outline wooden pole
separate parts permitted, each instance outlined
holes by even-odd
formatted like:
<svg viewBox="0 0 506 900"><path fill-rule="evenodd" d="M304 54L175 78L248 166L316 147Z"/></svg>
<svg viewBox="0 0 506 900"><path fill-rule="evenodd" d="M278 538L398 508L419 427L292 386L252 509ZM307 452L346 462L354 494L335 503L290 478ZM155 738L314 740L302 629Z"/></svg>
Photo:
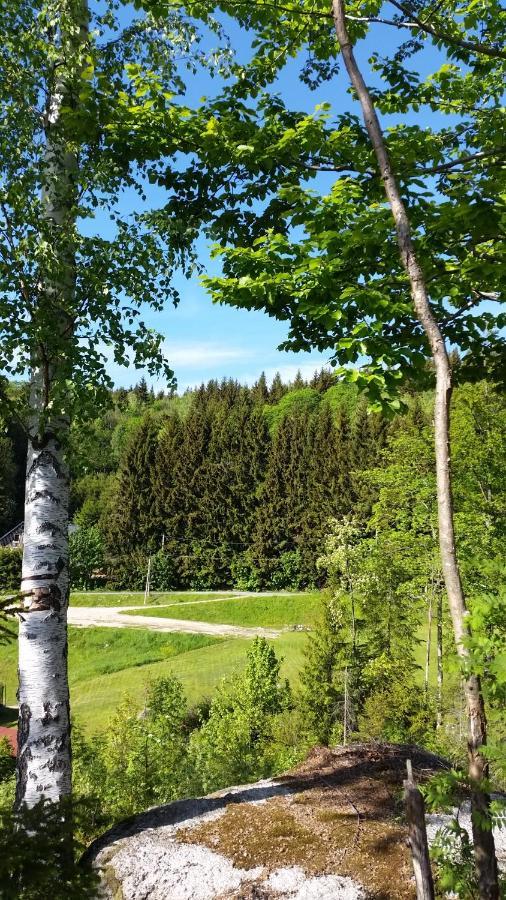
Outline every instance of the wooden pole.
<svg viewBox="0 0 506 900"><path fill-rule="evenodd" d="M150 582L151 560L150 556L148 560L148 565L146 579L144 597L144 606L149 599L150 591Z"/></svg>
<svg viewBox="0 0 506 900"><path fill-rule="evenodd" d="M409 836L409 843L411 851L416 888L417 900L434 900L435 895L432 872L430 864L428 843L425 820L425 808L423 796L414 781L411 760L407 760L407 778L404 782L404 796Z"/></svg>
<svg viewBox="0 0 506 900"><path fill-rule="evenodd" d="M442 607L443 597L440 585L438 589L437 608L437 715L436 726L439 730L442 724L442 700L443 678L443 634Z"/></svg>

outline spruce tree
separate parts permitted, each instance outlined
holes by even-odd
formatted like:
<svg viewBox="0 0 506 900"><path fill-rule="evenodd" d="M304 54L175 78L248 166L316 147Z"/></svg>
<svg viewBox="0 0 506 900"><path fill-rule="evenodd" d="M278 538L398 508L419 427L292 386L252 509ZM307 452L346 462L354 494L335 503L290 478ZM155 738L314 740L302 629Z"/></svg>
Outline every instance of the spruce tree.
<svg viewBox="0 0 506 900"><path fill-rule="evenodd" d="M139 402L144 405L148 403L149 399L149 392L146 380L143 375L138 384L133 389L136 396Z"/></svg>
<svg viewBox="0 0 506 900"><path fill-rule="evenodd" d="M308 735L312 741L328 745L336 734L337 727L344 721L344 681L343 676L345 655L342 623L339 611L333 600L326 598L323 604L322 616L306 647L305 662L300 675L301 687L300 700Z"/></svg>
<svg viewBox="0 0 506 900"><path fill-rule="evenodd" d="M299 390L304 389L307 385L302 376L300 369L296 372L296 376L293 382L290 386L290 390Z"/></svg>
<svg viewBox="0 0 506 900"><path fill-rule="evenodd" d="M158 548L156 505L157 484L156 477L156 462L159 425L151 416L144 419L132 436L120 464L116 488L111 499L106 536L107 543L113 555L121 557L140 550L146 553L153 552Z"/></svg>
<svg viewBox="0 0 506 900"><path fill-rule="evenodd" d="M200 565L200 559L206 539L205 526L206 515L204 505L206 494L206 464L211 430L206 398L206 389L203 385L196 393L193 403L183 425L180 452L178 457L177 474L174 485L174 504L178 511L182 521L180 543L179 569L184 586L203 587L195 579L195 574ZM215 394L217 382L211 386L211 395Z"/></svg>
<svg viewBox="0 0 506 900"><path fill-rule="evenodd" d="M120 410L124 410L126 408L128 400L128 391L124 388L119 388L115 393L116 404Z"/></svg>
<svg viewBox="0 0 506 900"><path fill-rule="evenodd" d="M379 460L381 451L386 442L387 426L386 420L377 414L370 413L367 408L367 401L361 396L356 408L351 430L350 451L350 466L352 477L354 514L361 522L365 523L371 515L372 507L377 495L370 482L362 477L361 473L376 466Z"/></svg>
<svg viewBox="0 0 506 900"><path fill-rule="evenodd" d="M300 413L285 418L280 424L276 432L267 466L265 481L262 486L257 514L253 544L253 555L264 582L268 583L273 576L283 554L293 553L299 549L301 538L301 531L307 492L307 442L308 416Z"/></svg>
<svg viewBox="0 0 506 900"><path fill-rule="evenodd" d="M213 410L208 453L203 468L204 491L202 507L203 522L202 539L208 550L209 565L214 571L217 586L231 583L231 564L234 557L245 552L250 545L259 486L263 478L269 444L267 424L261 410L252 407L251 402L241 399L230 407L225 397Z"/></svg>
<svg viewBox="0 0 506 900"><path fill-rule="evenodd" d="M278 403L281 398L287 393L288 388L283 384L280 373L276 372L273 379L271 386L269 390L269 403L273 404Z"/></svg>
<svg viewBox="0 0 506 900"><path fill-rule="evenodd" d="M262 372L259 378L251 388L251 397L254 403L257 404L262 405L268 402L269 398L269 389L267 383L266 377L264 372Z"/></svg>
<svg viewBox="0 0 506 900"><path fill-rule="evenodd" d="M157 446L155 464L155 516L157 533L169 552L178 560L180 553L181 545L185 532L185 522L182 510L178 501L181 482L181 456L183 440L183 428L180 418L176 415L172 415L165 420L160 432Z"/></svg>
<svg viewBox="0 0 506 900"><path fill-rule="evenodd" d="M314 583L318 577L316 562L322 552L327 531L328 521L332 518L338 518L351 511L352 499L349 453L349 429L345 410L341 410L336 424L329 404L323 403L310 420L307 439L307 491L301 526L300 549L302 568L306 579Z"/></svg>
<svg viewBox="0 0 506 900"><path fill-rule="evenodd" d="M315 372L309 384L310 387L317 390L322 393L324 393L336 383L336 377L334 373L326 369L323 368Z"/></svg>

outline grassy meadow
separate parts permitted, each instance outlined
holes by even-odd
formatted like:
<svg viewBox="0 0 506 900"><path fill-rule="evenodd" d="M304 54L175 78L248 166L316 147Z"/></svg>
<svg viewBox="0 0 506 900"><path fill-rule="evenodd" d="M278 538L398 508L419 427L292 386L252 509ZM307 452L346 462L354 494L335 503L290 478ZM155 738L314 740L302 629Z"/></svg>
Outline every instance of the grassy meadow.
<svg viewBox="0 0 506 900"><path fill-rule="evenodd" d="M136 707L142 708L146 683L171 671L180 678L190 704L212 695L221 679L242 669L251 640L240 637L227 638L185 633L161 633L141 628L125 629L109 627L76 628L69 627L69 676L74 719L89 733L106 730L119 703L127 695ZM283 658L282 672L296 688L308 638L307 634L289 630L290 626L301 625L311 628L318 618L321 595L317 593L240 597L222 594L170 593L158 594L151 606L143 607L143 593L91 593L72 594L71 604L85 606L117 606L138 604L141 608L131 614L149 614L150 608L156 616L247 626L288 628L272 641L277 655ZM8 706L14 707L17 682L17 644L15 639L0 647L0 681L6 685ZM422 679L425 660L426 629L420 628L417 658ZM435 655L433 651L431 662L431 680L435 680ZM184 609L173 606L158 606L159 599L164 603L184 604ZM213 599L217 602L194 602ZM12 624L13 639L16 630Z"/></svg>
<svg viewBox="0 0 506 900"><path fill-rule="evenodd" d="M155 615L161 617L251 627L287 627L293 625L313 626L318 619L321 599L320 593L257 596L222 599L211 602L185 603L181 610L176 606L157 607ZM146 607L127 613L132 616L149 614ZM201 600L208 599L201 596Z"/></svg>
<svg viewBox="0 0 506 900"><path fill-rule="evenodd" d="M221 679L240 670L244 665L250 639L228 638L182 633L160 633L141 628L127 629L108 627L79 628L69 627L69 677L74 720L88 733L107 729L117 707L125 696L130 697L134 706L142 707L146 683L172 671L180 678L190 704L212 695ZM181 614L181 618L197 619L192 610L202 608L202 621L258 625L273 624L278 626L313 623L317 613L318 598L317 594L246 598L237 611L234 606L240 601L232 594L229 599L193 605L189 616ZM302 664L307 635L289 631L273 640L277 655L283 658L282 671L294 687L297 683ZM143 607L143 594L122 592L117 594L92 592L72 594L71 605L104 606L140 605L139 613L147 614L150 607ZM8 706L14 707L17 682L17 641L13 640L0 648L0 681L6 685ZM185 603L185 607L196 600L223 598L225 594L165 593L155 596L165 603ZM223 608L231 603L233 610L227 614ZM165 613L156 607L155 616ZM268 606L272 601L272 614L268 614ZM249 614L245 608L245 604L251 604ZM307 611L304 617L303 608L307 601ZM14 639L16 627L11 625Z"/></svg>
<svg viewBox="0 0 506 900"><path fill-rule="evenodd" d="M144 592L122 591L118 592L102 591L89 591L87 592L72 592L70 598L70 605L76 607L92 607L97 606L104 607L137 606L153 606L180 603L190 603L198 600L209 599L219 599L225 596L234 596L236 592L150 592L148 604L144 605Z"/></svg>

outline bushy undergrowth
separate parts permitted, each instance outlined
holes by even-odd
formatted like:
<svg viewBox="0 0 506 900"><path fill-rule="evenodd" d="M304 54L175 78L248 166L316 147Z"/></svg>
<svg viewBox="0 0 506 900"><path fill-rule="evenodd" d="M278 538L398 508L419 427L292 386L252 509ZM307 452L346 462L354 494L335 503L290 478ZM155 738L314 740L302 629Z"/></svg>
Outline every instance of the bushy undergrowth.
<svg viewBox="0 0 506 900"><path fill-rule="evenodd" d="M272 647L262 638L257 638L250 647L244 672L222 681L212 702L201 702L197 708L189 708L180 682L173 674L152 682L146 693L144 709L139 709L127 698L120 706L106 734L87 739L78 728L73 730L74 791L86 804L88 819L81 822L81 838L87 841L113 822L154 805L274 774L299 758L304 748L289 733L288 719L293 703L288 683L280 678L280 663Z"/></svg>
<svg viewBox="0 0 506 900"><path fill-rule="evenodd" d="M73 732L73 769L76 849L81 847L119 820L156 805L277 774L296 764L316 742L331 743L342 741L345 729L347 740L374 738L399 742L416 742L439 751L445 747L436 726L433 698L416 687L411 667L385 656L367 660L366 647L362 647L362 670L355 672L351 666L338 603L328 599L321 622L309 642L301 689L295 692L280 676L280 662L272 645L258 637L250 646L244 671L222 681L212 700L203 700L197 707L189 708L181 683L172 673L149 684L142 707L125 697L106 733L88 738L75 726ZM0 752L0 809L4 809L0 831L0 877L9 878L9 892L0 894L8 900L15 897L32 900L43 885L44 893L56 897L93 897L96 887L92 874L74 863L72 854L61 861L63 838L58 828L62 820L42 804L33 813L33 835L44 834L38 843L25 833L16 845L16 820L7 812L13 797L12 762L9 747L1 745ZM449 885L464 900L473 896L474 870L470 848L462 832L448 829L440 837L433 852L441 888ZM437 802L439 789L436 783L431 794Z"/></svg>
<svg viewBox="0 0 506 900"><path fill-rule="evenodd" d="M19 589L21 581L22 549L18 548L0 547L0 592L7 590L8 591Z"/></svg>

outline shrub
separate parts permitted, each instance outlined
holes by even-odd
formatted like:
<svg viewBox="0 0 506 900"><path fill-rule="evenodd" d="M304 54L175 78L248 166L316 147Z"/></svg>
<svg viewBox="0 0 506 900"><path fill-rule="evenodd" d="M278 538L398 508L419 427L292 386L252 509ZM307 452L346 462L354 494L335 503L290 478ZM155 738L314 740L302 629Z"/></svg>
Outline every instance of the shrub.
<svg viewBox="0 0 506 900"><path fill-rule="evenodd" d="M261 590L262 584L260 574L252 556L251 551L247 551L243 553L236 554L231 561L230 567L232 583L233 587L239 590L250 591L256 591Z"/></svg>
<svg viewBox="0 0 506 900"><path fill-rule="evenodd" d="M16 764L11 745L7 738L0 738L0 784L10 779L14 775Z"/></svg>
<svg viewBox="0 0 506 900"><path fill-rule="evenodd" d="M206 544L194 540L188 547L186 552L180 557L180 575L182 584L193 590L210 590L224 588L230 586L231 580L230 568L232 556L231 548L225 544L218 547L210 547Z"/></svg>
<svg viewBox="0 0 506 900"><path fill-rule="evenodd" d="M262 776L271 775L276 764L276 757L271 748L275 717L289 706L290 698L288 683L281 681L279 676L280 664L271 645L263 638L256 638L248 652L246 669L242 674L222 682L211 704L210 716L198 732L194 732L190 740L190 750L202 788L206 792L237 783L255 780Z"/></svg>
<svg viewBox="0 0 506 900"><path fill-rule="evenodd" d="M270 586L275 590L298 590L301 586L301 564L300 555L298 550L284 552L276 562L270 578Z"/></svg>
<svg viewBox="0 0 506 900"><path fill-rule="evenodd" d="M178 576L175 562L171 554L163 549L154 554L151 559L151 568L150 579L151 589L157 591L169 591L178 588Z"/></svg>
<svg viewBox="0 0 506 900"><path fill-rule="evenodd" d="M20 589L22 564L22 548L18 548L0 547L0 592L6 590L16 590Z"/></svg>
<svg viewBox="0 0 506 900"><path fill-rule="evenodd" d="M72 840L67 823L71 820L68 802L50 803L42 799L31 809L25 809L20 813L14 814L5 809L0 810L0 874L1 896L4 900L38 900L42 897L50 897L54 900L84 900L98 897L98 876L92 869L76 861L82 848L72 844ZM74 802L72 806L72 819L79 820L80 805Z"/></svg>
<svg viewBox="0 0 506 900"><path fill-rule="evenodd" d="M182 686L176 676L168 675L152 683L147 690L145 709L140 714L127 697L120 706L113 720L107 737L99 751L103 762L102 783L100 794L108 814L113 820L142 811L150 806L171 801L191 793L192 783L187 754L188 740L185 725L187 714L187 705Z"/></svg>
<svg viewBox="0 0 506 900"><path fill-rule="evenodd" d="M87 528L81 527L69 536L69 543L70 579L72 588L90 589L95 584L94 572L103 568L104 562L104 549L102 536L100 530L95 524Z"/></svg>

